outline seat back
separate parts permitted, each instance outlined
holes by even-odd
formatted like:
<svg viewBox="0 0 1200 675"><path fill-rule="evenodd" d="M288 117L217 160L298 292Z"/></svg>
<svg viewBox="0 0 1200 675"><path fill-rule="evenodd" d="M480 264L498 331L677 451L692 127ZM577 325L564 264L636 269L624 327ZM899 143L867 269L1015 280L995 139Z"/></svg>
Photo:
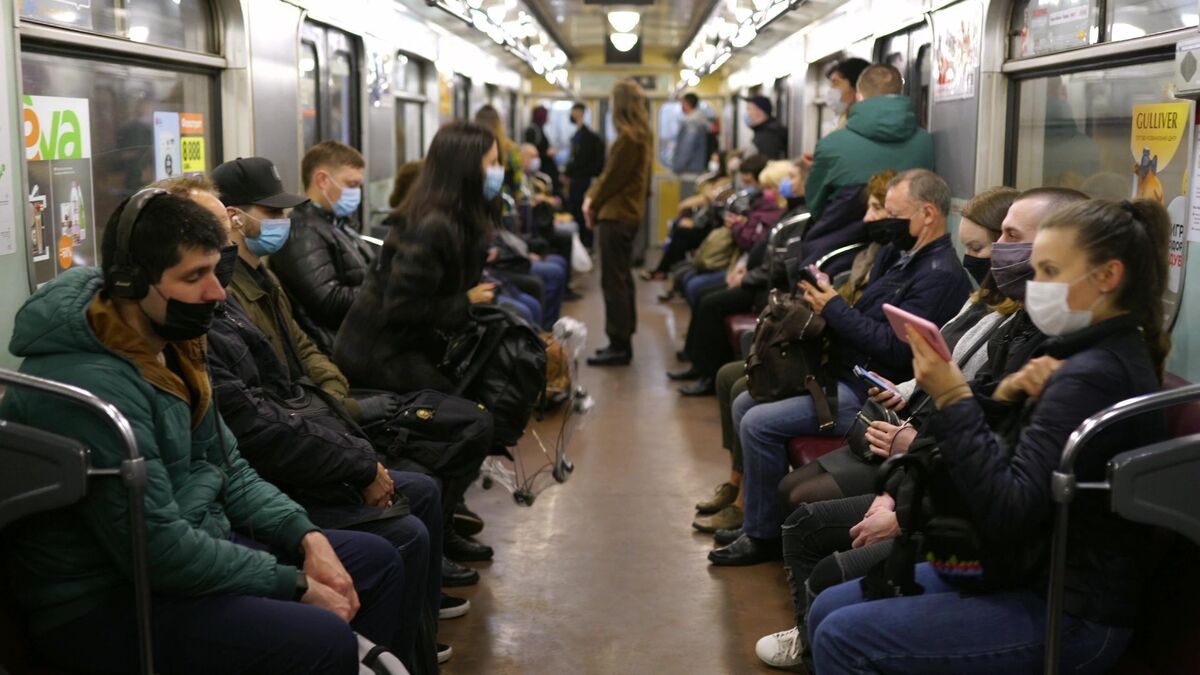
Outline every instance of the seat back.
<svg viewBox="0 0 1200 675"><path fill-rule="evenodd" d="M1200 483L1200 434L1195 434L1120 453L1109 461L1108 466L1112 510L1125 519L1173 530L1200 544L1200 499L1196 499L1196 488Z"/></svg>
<svg viewBox="0 0 1200 675"><path fill-rule="evenodd" d="M77 441L0 419L0 528L33 513L59 508L72 504L85 497L88 466L88 450Z"/></svg>

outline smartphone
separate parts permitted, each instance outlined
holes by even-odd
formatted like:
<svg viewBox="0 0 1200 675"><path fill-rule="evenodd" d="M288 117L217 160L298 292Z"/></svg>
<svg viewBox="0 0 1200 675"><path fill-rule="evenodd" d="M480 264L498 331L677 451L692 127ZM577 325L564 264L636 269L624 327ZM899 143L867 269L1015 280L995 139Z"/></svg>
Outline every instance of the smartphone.
<svg viewBox="0 0 1200 675"><path fill-rule="evenodd" d="M815 287L819 287L822 283L826 285L830 284L829 276L820 271L818 267L814 264L809 265L799 269L798 273L801 279L807 282Z"/></svg>
<svg viewBox="0 0 1200 675"><path fill-rule="evenodd" d="M892 385L888 383L883 379L864 369L856 364L853 368L853 374L863 380L872 383L881 390L890 392L897 396L901 396L900 392Z"/></svg>
<svg viewBox="0 0 1200 675"><path fill-rule="evenodd" d="M907 327L912 326L934 349L939 356L947 361L952 361L952 353L938 327L928 320L889 304L885 303L882 308L897 336L904 342L908 343Z"/></svg>

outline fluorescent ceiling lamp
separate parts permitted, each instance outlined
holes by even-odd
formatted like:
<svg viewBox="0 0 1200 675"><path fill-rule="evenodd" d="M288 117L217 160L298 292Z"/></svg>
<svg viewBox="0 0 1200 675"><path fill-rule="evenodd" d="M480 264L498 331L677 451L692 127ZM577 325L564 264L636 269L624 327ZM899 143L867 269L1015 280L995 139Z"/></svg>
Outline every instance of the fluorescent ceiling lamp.
<svg viewBox="0 0 1200 675"><path fill-rule="evenodd" d="M745 47L756 37L757 33L753 26L746 25L732 38L731 42L732 46L739 49Z"/></svg>
<svg viewBox="0 0 1200 675"><path fill-rule="evenodd" d="M131 41L140 43L144 43L148 40L150 29L146 26L138 26L131 26L128 30L128 36Z"/></svg>
<svg viewBox="0 0 1200 675"><path fill-rule="evenodd" d="M483 0L467 0L467 4L469 5L471 9L475 9L477 10L481 8L483 4Z"/></svg>
<svg viewBox="0 0 1200 675"><path fill-rule="evenodd" d="M625 10L608 12L607 17L609 23L616 32L623 33L631 33L640 21L640 14L636 11Z"/></svg>
<svg viewBox="0 0 1200 675"><path fill-rule="evenodd" d="M615 48L621 52L628 52L635 46L638 40L638 36L633 33L611 33L610 40Z"/></svg>
<svg viewBox="0 0 1200 675"><path fill-rule="evenodd" d="M498 24L502 23L509 9L504 4L500 4L489 7L486 11L488 17L493 23Z"/></svg>
<svg viewBox="0 0 1200 675"><path fill-rule="evenodd" d="M753 0L753 4L756 10L761 11L773 4L774 0Z"/></svg>

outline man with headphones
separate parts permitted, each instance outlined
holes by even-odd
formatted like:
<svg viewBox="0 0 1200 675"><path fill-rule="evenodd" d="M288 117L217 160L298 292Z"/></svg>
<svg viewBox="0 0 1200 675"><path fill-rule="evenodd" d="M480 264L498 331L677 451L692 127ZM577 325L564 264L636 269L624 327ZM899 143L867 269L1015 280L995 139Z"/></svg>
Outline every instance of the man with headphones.
<svg viewBox="0 0 1200 675"><path fill-rule="evenodd" d="M218 277L226 234L215 215L186 199L154 189L137 192L110 217L101 240L104 270L79 266L64 273L37 291L17 313L10 351L24 360L20 371L83 388L116 406L129 421L146 464L145 504L155 643L155 665L158 672L358 673L356 631L381 645L396 639L404 567L393 545L375 534L317 529L303 509L251 470L216 411L208 373L205 333L225 292ZM131 567L127 493L120 480L95 480L81 504L28 518L5 530L9 580L26 612L34 646L50 667L72 671L134 672L138 662L137 631L129 577ZM15 388L0 403L2 418L76 438L89 448L93 466L117 468L125 450L103 422L66 401Z"/></svg>

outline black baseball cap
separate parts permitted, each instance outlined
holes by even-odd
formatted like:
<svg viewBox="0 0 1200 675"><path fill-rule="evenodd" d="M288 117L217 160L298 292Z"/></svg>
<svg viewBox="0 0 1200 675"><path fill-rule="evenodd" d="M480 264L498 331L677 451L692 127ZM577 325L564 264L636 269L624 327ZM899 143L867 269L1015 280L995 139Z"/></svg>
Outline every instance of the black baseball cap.
<svg viewBox="0 0 1200 675"><path fill-rule="evenodd" d="M212 171L211 178L219 191L221 200L228 206L260 205L269 208L281 209L292 208L310 200L306 197L285 192L277 169L269 159L258 157L250 158L239 158L221 164Z"/></svg>

